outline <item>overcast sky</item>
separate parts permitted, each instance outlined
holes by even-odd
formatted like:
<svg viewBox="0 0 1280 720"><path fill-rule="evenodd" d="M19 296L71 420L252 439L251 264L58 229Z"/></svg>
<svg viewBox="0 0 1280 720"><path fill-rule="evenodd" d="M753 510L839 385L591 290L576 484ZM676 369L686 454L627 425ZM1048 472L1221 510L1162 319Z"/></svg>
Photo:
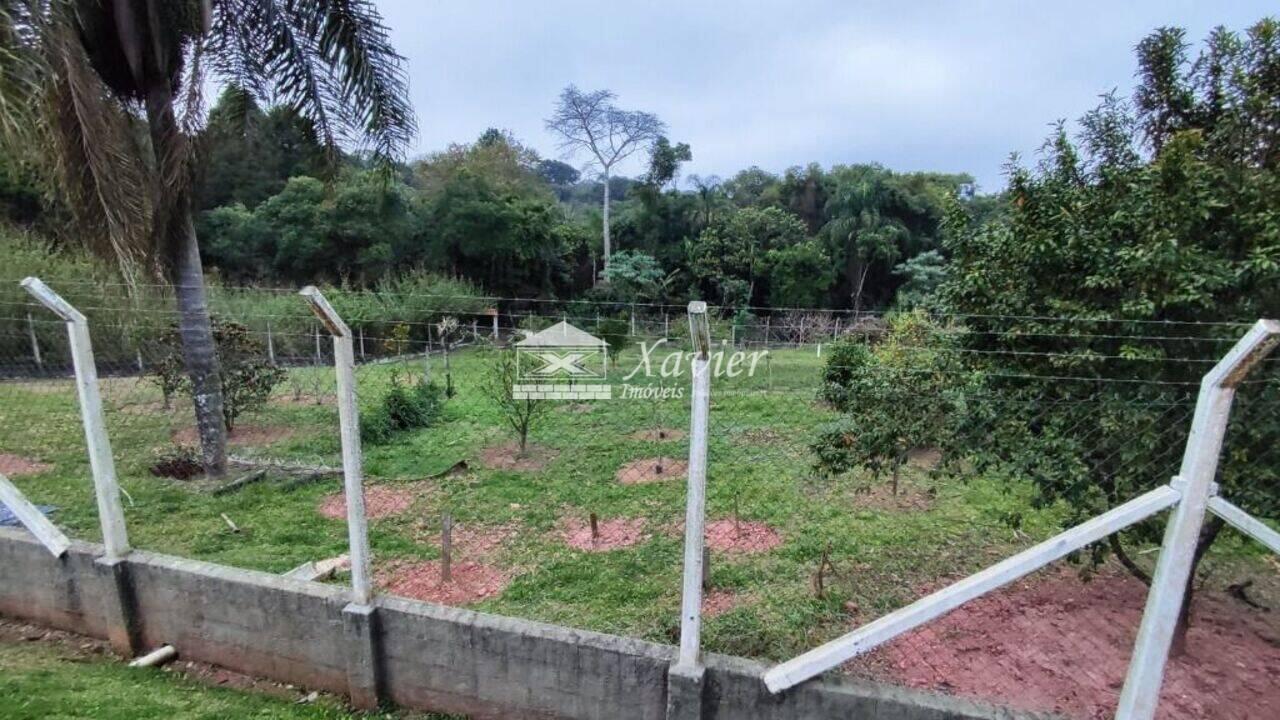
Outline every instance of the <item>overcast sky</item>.
<svg viewBox="0 0 1280 720"><path fill-rule="evenodd" d="M564 85L614 90L621 107L655 112L667 123L672 140L690 143L695 158L682 172L726 176L753 164L775 172L814 160L824 165L876 161L895 170L969 171L987 192L1003 188L1002 165L1012 150L1031 158L1057 118L1074 119L1095 104L1098 95L1116 87L1127 94L1136 71L1132 48L1150 30L1161 25L1182 25L1197 42L1216 24L1240 30L1275 9L1273 4L1253 0L965 1L740 0L736 2L645 0L633 2L378 0L398 50L407 57L412 95L420 130L412 155L423 155L455 142L470 142L489 126L507 129L545 156L560 157L554 139L542 125ZM640 172L638 160L623 172Z"/></svg>

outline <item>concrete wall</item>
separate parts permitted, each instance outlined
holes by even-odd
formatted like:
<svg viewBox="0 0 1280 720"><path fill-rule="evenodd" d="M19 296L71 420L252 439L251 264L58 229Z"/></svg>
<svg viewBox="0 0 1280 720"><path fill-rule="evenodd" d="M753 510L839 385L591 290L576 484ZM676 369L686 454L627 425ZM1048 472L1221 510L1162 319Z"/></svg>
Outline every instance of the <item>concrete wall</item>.
<svg viewBox="0 0 1280 720"><path fill-rule="evenodd" d="M871 684L819 679L774 697L760 683L761 665L736 658L708 656L704 673L690 679L669 670L676 653L671 646L495 616L392 597L379 597L369 609L350 605L346 589L140 551L130 554L123 573L110 576L96 560L101 546L77 542L65 556L57 560L24 531L0 527L0 614L98 637L108 637L125 653L172 643L183 657L311 688L349 694L360 705L382 700L408 707L465 714L475 718L654 720L689 718L712 720L788 720L804 718L848 718L886 720L928 720L1026 717L936 695Z"/></svg>

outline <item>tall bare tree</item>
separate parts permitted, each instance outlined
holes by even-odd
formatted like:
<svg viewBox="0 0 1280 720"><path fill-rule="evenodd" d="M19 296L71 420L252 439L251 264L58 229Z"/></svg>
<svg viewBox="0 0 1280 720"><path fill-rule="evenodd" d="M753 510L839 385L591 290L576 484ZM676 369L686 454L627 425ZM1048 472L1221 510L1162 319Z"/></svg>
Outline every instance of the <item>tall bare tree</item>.
<svg viewBox="0 0 1280 720"><path fill-rule="evenodd" d="M561 93L552 116L546 122L546 127L561 138L561 148L568 157L584 152L589 156L588 167L598 170L604 186L602 232L604 263L607 268L611 252L610 219L610 181L614 167L637 151L649 148L665 131L665 124L655 115L647 112L622 110L613 103L617 96L609 90L583 91L570 84Z"/></svg>
<svg viewBox="0 0 1280 720"><path fill-rule="evenodd" d="M42 169L47 183L73 213L77 235L99 254L118 262L127 277L157 276L171 283L179 313L184 362L192 384L196 419L207 473L223 475L226 461L219 365L211 329L199 249L192 219L192 190L200 159L197 143L206 70L216 79L235 83L263 101L287 104L312 122L334 159L339 144L367 144L385 168L403 152L415 129L401 59L391 47L379 14L367 0L3 0L0 4L0 147Z"/></svg>

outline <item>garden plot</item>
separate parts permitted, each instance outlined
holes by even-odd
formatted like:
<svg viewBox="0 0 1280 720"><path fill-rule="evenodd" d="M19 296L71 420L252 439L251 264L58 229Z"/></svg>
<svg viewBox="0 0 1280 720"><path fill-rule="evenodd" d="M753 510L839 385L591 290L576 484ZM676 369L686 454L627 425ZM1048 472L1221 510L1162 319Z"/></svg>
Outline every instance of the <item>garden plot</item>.
<svg viewBox="0 0 1280 720"><path fill-rule="evenodd" d="M480 390L491 352L471 350L454 354L451 371L457 391L428 428L393 431L386 442L364 443L365 492L376 583L382 592L666 642L674 641L678 626L688 434L688 399L559 403L531 426L525 451L491 399ZM1060 507L1036 507L1026 480L945 468L925 449L902 465L897 495L888 488L888 476L857 470L825 478L815 474L810 443L835 411L815 401L823 361L810 350L775 351L768 378L713 385L707 492L707 541L710 548L704 623L704 649L772 659L792 656L1055 533L1064 521ZM186 492L180 482L151 475L156 449L173 446L173 434L190 425L189 412L177 398L169 412L106 412L133 541L143 548L277 573L348 551L340 475L329 474L297 487L265 481L225 495ZM34 502L62 507L58 520L72 535L93 540L98 532L74 395L37 384L0 383L0 421L8 450L48 465L43 473L15 479ZM243 415L240 427L287 430L247 433L254 441L233 450L251 461L333 468L340 466L336 406L307 399L332 396L331 368L296 367L263 405ZM360 413L372 414L395 384L409 389L428 373L440 381L438 357L358 366ZM1261 559L1241 543L1224 543L1212 553L1213 583L1219 589L1254 576ZM936 678L888 650L850 672L936 689ZM1266 638L1278 616L1220 596L1221 616L1247 618L1231 627ZM1003 651L1002 640L964 642L996 627L938 626L968 649L948 663ZM1280 587L1261 581L1247 591L1259 604L1280 608ZM135 382L130 408L162 406L158 389ZM447 513L453 521L450 578L443 578L442 518ZM1004 692L974 678L973 694ZM1070 612L1065 609L1054 631L1070 632ZM1057 581L1063 589L1076 580L1074 573ZM293 401L295 387L305 389L302 401Z"/></svg>

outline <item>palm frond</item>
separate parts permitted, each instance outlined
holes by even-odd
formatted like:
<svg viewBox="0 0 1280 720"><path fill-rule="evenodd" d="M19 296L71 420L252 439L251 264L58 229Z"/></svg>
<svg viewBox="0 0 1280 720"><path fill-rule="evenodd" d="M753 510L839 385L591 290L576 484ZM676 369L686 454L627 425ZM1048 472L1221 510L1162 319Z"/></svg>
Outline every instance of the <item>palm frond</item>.
<svg viewBox="0 0 1280 720"><path fill-rule="evenodd" d="M215 5L210 44L216 72L268 101L285 102L313 123L322 141L333 151L340 145L370 148L375 158L387 166L403 154L416 128L407 95L407 81L401 56L390 46L385 25L373 5L365 0L226 0Z"/></svg>
<svg viewBox="0 0 1280 720"><path fill-rule="evenodd" d="M73 27L73 6L65 1L8 2L0 10L0 58L5 59L0 72L0 149L35 169L49 194L68 210L74 223L66 232L99 254L115 260L128 278L136 278L154 247L150 229L156 190L142 161L141 132L137 122L110 95L90 65Z"/></svg>

